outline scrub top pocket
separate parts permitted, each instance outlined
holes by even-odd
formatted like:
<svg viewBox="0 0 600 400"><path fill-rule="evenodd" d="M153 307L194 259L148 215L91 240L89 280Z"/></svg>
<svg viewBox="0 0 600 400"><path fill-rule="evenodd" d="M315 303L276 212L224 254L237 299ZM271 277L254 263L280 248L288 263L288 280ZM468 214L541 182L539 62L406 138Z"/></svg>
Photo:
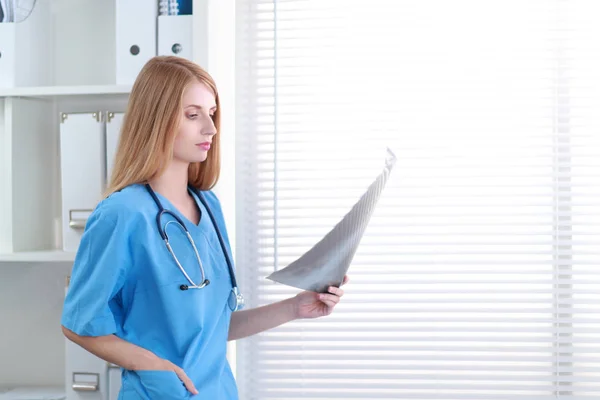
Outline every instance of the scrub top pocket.
<svg viewBox="0 0 600 400"><path fill-rule="evenodd" d="M148 394L150 399L165 400L181 400L191 398L191 394L184 385L175 372L167 370L139 370L134 372L139 376L141 384Z"/></svg>

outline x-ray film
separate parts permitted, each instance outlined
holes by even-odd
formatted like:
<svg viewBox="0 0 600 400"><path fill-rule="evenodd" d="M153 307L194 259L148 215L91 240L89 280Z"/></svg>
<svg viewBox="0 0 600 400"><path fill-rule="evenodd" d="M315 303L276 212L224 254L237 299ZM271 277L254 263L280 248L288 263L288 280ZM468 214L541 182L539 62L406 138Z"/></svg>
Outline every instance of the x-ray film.
<svg viewBox="0 0 600 400"><path fill-rule="evenodd" d="M385 186L396 160L395 155L388 148L385 166L383 171L368 188L358 201L336 226L306 253L286 267L271 274L266 278L273 281L297 288L323 293L327 292L329 286L340 286L347 272L378 201Z"/></svg>

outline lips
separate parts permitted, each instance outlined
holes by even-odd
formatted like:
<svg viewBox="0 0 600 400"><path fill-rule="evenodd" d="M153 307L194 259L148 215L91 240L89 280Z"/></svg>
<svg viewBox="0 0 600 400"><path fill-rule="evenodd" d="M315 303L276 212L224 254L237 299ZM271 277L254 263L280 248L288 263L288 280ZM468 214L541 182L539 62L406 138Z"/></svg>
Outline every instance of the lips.
<svg viewBox="0 0 600 400"><path fill-rule="evenodd" d="M211 145L211 143L209 142L204 142L196 145L204 150L208 151L210 149Z"/></svg>

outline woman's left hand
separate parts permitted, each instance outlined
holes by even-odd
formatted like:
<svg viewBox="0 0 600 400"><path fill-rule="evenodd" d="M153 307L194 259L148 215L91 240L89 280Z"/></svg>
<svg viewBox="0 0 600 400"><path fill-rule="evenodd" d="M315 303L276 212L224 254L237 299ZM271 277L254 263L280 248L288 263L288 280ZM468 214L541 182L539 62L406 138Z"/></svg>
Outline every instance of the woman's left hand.
<svg viewBox="0 0 600 400"><path fill-rule="evenodd" d="M323 294L310 291L305 291L298 294L294 297L296 318L316 318L329 315L331 314L334 308L339 302L344 293L343 289L332 286L330 286L328 292ZM346 284L349 280L348 276L345 276L342 285Z"/></svg>

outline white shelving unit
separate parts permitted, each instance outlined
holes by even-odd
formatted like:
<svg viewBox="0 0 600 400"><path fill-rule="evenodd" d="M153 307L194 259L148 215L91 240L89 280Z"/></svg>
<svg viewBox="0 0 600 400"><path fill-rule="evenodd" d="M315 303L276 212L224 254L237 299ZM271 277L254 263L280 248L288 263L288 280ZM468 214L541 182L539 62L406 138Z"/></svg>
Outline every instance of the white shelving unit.
<svg viewBox="0 0 600 400"><path fill-rule="evenodd" d="M131 89L131 85L81 85L77 86L52 86L30 87L4 88L0 88L0 98L18 97L42 99L46 98L57 99L63 97L86 96L124 95L129 93Z"/></svg>
<svg viewBox="0 0 600 400"><path fill-rule="evenodd" d="M3 254L0 254L0 262L7 263L42 263L47 262L54 263L58 262L69 263L73 262L75 258L75 253L56 250L52 250L48 251L41 251L19 252Z"/></svg>
<svg viewBox="0 0 600 400"><path fill-rule="evenodd" d="M0 322L0 387L31 386L63 386L65 381L64 338L60 330L60 317L66 279L76 254L62 251L60 226L61 216L59 132L59 116L61 112L125 111L131 85L116 85L115 0L37 0L45 14L36 17L43 20L47 36L44 41L51 44L48 58L44 59L44 71L52 71L48 82L0 89ZM224 168L220 183L216 189L221 198L226 218L230 223L230 237L233 245L235 239L234 166L235 0L193 0L193 60L209 71L217 82L224 112L222 126L224 149L222 155ZM40 35L30 34L28 40L36 40ZM158 2L148 0L149 7Z"/></svg>
<svg viewBox="0 0 600 400"><path fill-rule="evenodd" d="M38 0L32 15L15 30L15 43L18 49L27 46L47 48L42 60L31 58L38 65L19 72L17 87L0 87L0 318L2 325L0 340L0 388L65 387L65 340L60 330L60 319L66 279L76 254L61 250L61 195L59 137L59 112L124 111L132 85L115 85L115 0L86 1L54 0Z"/></svg>

